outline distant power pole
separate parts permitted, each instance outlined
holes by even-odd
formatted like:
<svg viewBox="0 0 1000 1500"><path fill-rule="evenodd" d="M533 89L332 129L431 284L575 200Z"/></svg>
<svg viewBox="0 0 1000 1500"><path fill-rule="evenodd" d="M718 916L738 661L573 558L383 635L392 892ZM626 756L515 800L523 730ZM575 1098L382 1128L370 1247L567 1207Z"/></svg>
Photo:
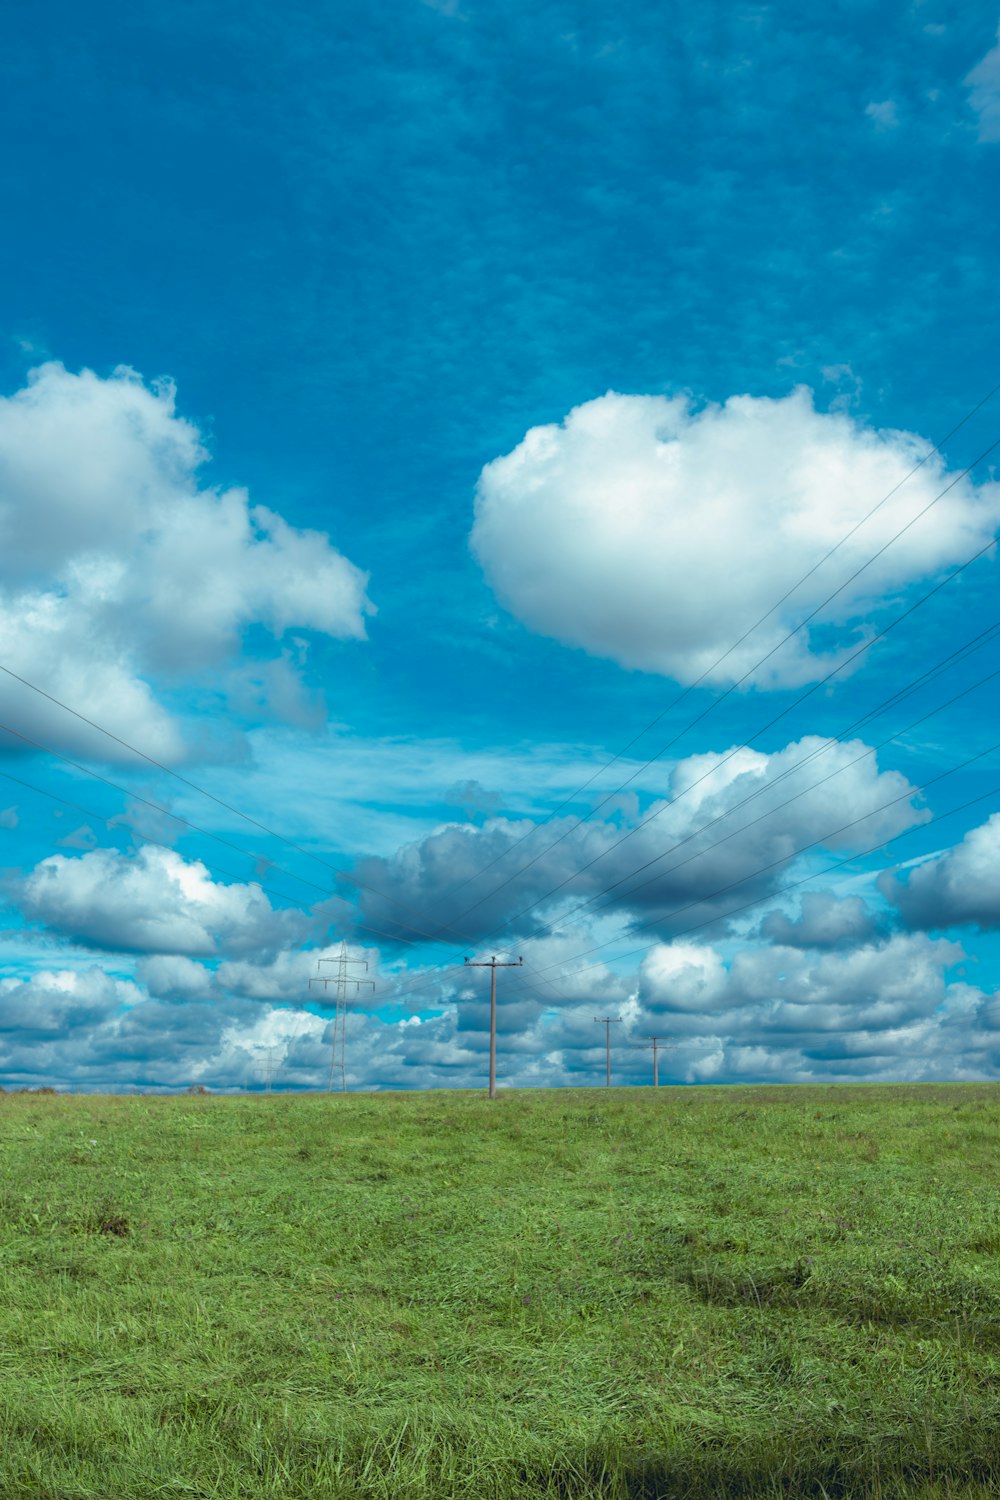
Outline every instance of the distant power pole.
<svg viewBox="0 0 1000 1500"><path fill-rule="evenodd" d="M491 967L490 1048L489 1083L489 1096L491 1100L496 1098L496 971L498 967L518 967L523 965L523 958L519 957L517 961L498 962L494 955L490 961L472 961L466 956L465 965L469 967Z"/></svg>
<svg viewBox="0 0 1000 1500"><path fill-rule="evenodd" d="M652 1049L653 1059L653 1071L654 1087L658 1088L658 1052L664 1050L674 1050L676 1045L670 1037L652 1036L642 1050Z"/></svg>
<svg viewBox="0 0 1000 1500"><path fill-rule="evenodd" d="M606 1033L606 1087L610 1089L611 1085L610 1054L610 1025L621 1023L624 1018L616 1018L606 1017L604 1018L594 1018L595 1024L604 1024Z"/></svg>
<svg viewBox="0 0 1000 1500"><path fill-rule="evenodd" d="M349 966L361 964L366 973L368 968L367 961L351 959L348 954L346 940L342 940L339 956L335 959L319 959L317 967L323 963L338 963L337 976L320 975L309 980L309 984L322 984L325 991L332 983L335 987L335 1012L328 1085L328 1091L333 1091L333 1082L337 1053L338 1033L340 1041L340 1064L342 1091L346 1091L346 1071L345 1056L348 992L353 986L352 993L356 997L363 985L374 990L374 981L351 977L348 972Z"/></svg>

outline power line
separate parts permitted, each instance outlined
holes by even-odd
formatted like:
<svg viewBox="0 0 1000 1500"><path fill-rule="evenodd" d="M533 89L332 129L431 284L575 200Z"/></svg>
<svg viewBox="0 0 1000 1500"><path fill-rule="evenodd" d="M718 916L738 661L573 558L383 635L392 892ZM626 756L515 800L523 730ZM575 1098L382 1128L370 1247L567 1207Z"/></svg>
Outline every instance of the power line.
<svg viewBox="0 0 1000 1500"><path fill-rule="evenodd" d="M875 755L887 745L898 740L958 701L1000 676L999 667L944 702L814 782L686 858L624 892L623 899L631 897L666 874L672 874L685 865L703 857L725 843L771 817L861 762ZM732 816L736 812L769 792L841 741L834 737L718 815L633 871L563 914L560 920L565 921L577 913L596 903L635 876L656 865L703 833ZM614 901L596 908L598 912L609 909Z"/></svg>
<svg viewBox="0 0 1000 1500"><path fill-rule="evenodd" d="M242 856L300 883L327 897L336 893L329 888L286 868L270 857L245 848L117 782L89 767L59 752L0 720L0 730L130 799L164 816ZM359 881L348 872L332 866L327 866L337 875L352 881L356 885L388 901L390 897L376 888ZM397 936L382 929L371 927L352 919L354 926L398 941L414 943L415 939ZM110 828L118 826L123 822L121 815L109 819L98 813L77 808L85 814L105 823ZM398 920L395 925L403 931L415 932L419 937L433 940L434 934ZM174 846L146 835L132 828L133 836L168 849ZM246 877L232 875L231 877L243 881ZM44 795L48 795L42 788L33 787ZM443 931L454 931L453 927L445 927ZM31 783L22 782L25 787L32 787ZM294 901L290 896L285 900Z"/></svg>
<svg viewBox="0 0 1000 1500"><path fill-rule="evenodd" d="M254 1071L256 1075L264 1084L265 1093L271 1093L274 1075L280 1064L276 1060L281 1053L281 1048L274 1046L263 1049L260 1059L254 1065Z"/></svg>
<svg viewBox="0 0 1000 1500"><path fill-rule="evenodd" d="M869 710L813 751L737 803L698 828L637 870L561 915L560 921L565 921L576 912L598 900L619 884L665 857L716 825L757 798L765 795L834 745L838 744L843 735L851 733L868 721L876 719L893 707L897 706L919 689L955 667L989 642L1000 629L1000 620L980 631ZM761 821L808 792L905 734L993 678L997 673L990 673L923 716L887 737L844 766L773 808L754 823ZM403 999L411 997L433 981L434 973L430 972L412 985L407 987L398 998ZM538 970L526 965L525 971L552 992L558 999L562 999L553 982ZM690 857L698 858L735 834L729 834ZM736 832L743 831L754 824L744 824ZM671 866L668 874L680 866ZM746 878L753 878L753 871Z"/></svg>
<svg viewBox="0 0 1000 1500"><path fill-rule="evenodd" d="M447 889L444 894L463 888L503 860L515 849L546 825L620 759L669 713L683 701L788 600L812 576L850 540L918 471L1000 391L999 382L939 440L917 462L869 511L719 657L677 695L624 746L540 821L480 869ZM787 642L809 620L808 616L776 649ZM755 671L769 658L765 657L750 670ZM591 811L596 811L610 799L606 798ZM645 763L637 774L653 763L651 759ZM610 796L616 796L624 787L618 787ZM959 478L971 473L974 463ZM659 751L654 760L664 753L669 745ZM731 688L722 697L728 697Z"/></svg>
<svg viewBox="0 0 1000 1500"><path fill-rule="evenodd" d="M913 825L861 851L856 851L840 860L775 888L740 905L714 914L702 921L671 932L671 942L772 901L779 896L873 854L904 838L962 812L1000 794L1000 783L985 792L941 813L933 814L921 824ZM664 916L671 916L712 899L737 885L746 883L774 865L786 862L853 824L847 824L780 860L737 881L704 895L694 902L660 915L657 920L635 925L632 932L647 930L661 922ZM932 779L938 781L1000 748L998 743ZM661 943L659 939L635 949L615 956L609 961L615 963L644 954ZM621 935L604 943L598 944L576 955L576 959L587 957L623 940ZM577 977L581 974L604 966L597 962L562 976L564 980ZM885 808L871 810L855 822L862 822ZM542 968L558 968L562 961L557 961Z"/></svg>
<svg viewBox="0 0 1000 1500"><path fill-rule="evenodd" d="M0 769L0 777L106 826L112 830L122 826L120 815L112 817L85 807L46 788ZM296 898L267 884L261 877L248 878L200 855L197 860L213 873L243 885L252 884L263 892L287 903L294 909L308 916L307 911ZM416 939L402 937L351 917L353 928L398 942L415 945ZM174 845L130 827L130 835L141 842L175 853ZM205 832L208 837L212 835L192 824L200 832ZM272 868L282 869L265 860Z"/></svg>
<svg viewBox="0 0 1000 1500"><path fill-rule="evenodd" d="M751 823L743 825L738 829L693 855L688 860L682 861L677 865L673 866L665 873L669 873L694 859L699 858L721 843L770 816L808 792L814 790L824 782L874 753L880 748L903 735L951 705L969 693L992 679L997 675L996 671L986 676L919 718L885 739L878 745L865 750L862 755L858 756L826 777L792 797L787 799L776 807L770 809L759 818L751 821ZM973 649L977 649L986 642L981 637L988 637L996 627L992 626L985 631L981 632L929 669L903 688L893 694L881 705L877 705L875 709L868 712L863 718L878 717L887 705L891 705L901 701L926 680L933 680L933 676L940 675L946 670L951 670L952 658L971 654ZM770 791L782 780L799 770L810 760L817 757L828 746L824 746L811 753L765 786L752 793L733 808L728 809L707 824L696 830L672 849L668 849L665 854L657 857L657 859L664 857L694 837L703 832L758 796ZM922 787L912 787L900 797L892 800L895 802L919 795L924 789L943 777L962 769L967 765L973 763L990 751L984 751L981 755L972 757L962 762L925 783ZM811 844L784 857L775 863L781 863L791 859L810 848L820 844L844 830L838 829L825 834ZM526 971L552 991L558 998L562 999L552 981L548 980L541 970L529 967ZM774 866L770 865L762 868L758 867L751 871L747 872L737 881L732 885L747 884ZM598 951L606 947L612 946L621 939L616 937L576 955L577 958L586 956L590 953ZM416 985L405 990L396 998L403 999L415 993L430 981L429 975ZM854 821L862 822L882 811L891 803L882 805L870 810ZM699 902L693 902L688 905L697 905L700 901L709 900L721 892L715 891L707 893L699 898ZM590 904L615 887L608 887L587 902L581 903L581 907ZM560 960L552 964L543 966L543 968L558 968L564 960ZM649 922L632 929L637 930L656 925L656 922ZM770 893L766 896L756 899L754 905L759 900L770 900L775 893ZM563 916L563 920L581 908L577 907ZM678 909L686 911L687 907L682 907ZM646 862L651 865L657 860ZM717 917L710 920L714 921L722 918ZM836 739L827 743L837 743ZM623 878L629 879L631 875ZM632 875L639 872L633 871ZM855 855L850 858L859 857Z"/></svg>
<svg viewBox="0 0 1000 1500"><path fill-rule="evenodd" d="M137 756L290 848L320 864L339 878L384 900L392 901L385 893L363 881L352 872L336 866L212 793L114 734L0 662L0 670L89 726L96 729ZM0 727L12 735L135 800L246 856L281 870L274 860L245 850L177 814L55 751L4 723ZM291 877L328 895L336 893L292 872L282 871ZM438 936L400 921L397 926L431 940ZM355 922L355 925L391 938L391 934ZM112 821L95 812L88 814L111 826ZM157 843L156 839L146 838L146 842Z"/></svg>
<svg viewBox="0 0 1000 1500"><path fill-rule="evenodd" d="M524 916L640 831L651 822L673 807L771 728L809 697L836 676L965 571L969 567L997 545L995 536L892 620L882 630L865 642L821 679L812 685L741 744L730 750L699 778L689 784L677 797L668 800L568 877L544 893L528 906L486 936L491 937L503 932L508 922ZM586 820L581 819L479 902L464 910L455 920L460 920L527 870Z"/></svg>
<svg viewBox="0 0 1000 1500"><path fill-rule="evenodd" d="M660 913L655 918L632 925L631 932L649 930L660 925L666 917L673 917L716 898L740 886L745 886L771 870L823 844L895 805L923 793L931 786L982 760L1000 748L997 742L906 791L771 862L744 873L737 880L700 895L697 899ZM869 855L904 837L973 806L1000 792L999 786L942 814L937 814L863 851L857 851L825 868L780 886L724 912L717 913L702 922L673 932L670 937L674 940L773 900L776 896ZM567 962L572 962L611 947L623 940L620 935L584 950ZM612 958L611 963L639 955L658 945L658 940ZM544 971L561 968L567 960L557 960L530 972L544 981ZM562 982L603 966L598 963L561 975Z"/></svg>
<svg viewBox="0 0 1000 1500"><path fill-rule="evenodd" d="M116 735L111 731L107 729L96 721L81 713L53 695L49 693L21 675L15 672L10 668L0 663L0 671L4 672L4 673L40 695L57 706L61 708L92 728L103 734L114 742L129 750L133 754L167 774L173 777L181 783L211 800L228 811L241 818L253 826L268 834L269 837L272 837L292 848L306 857L312 859L321 864L328 869L338 877L346 880L355 886L359 889L368 891L372 894L380 897L380 899L391 901L392 898L388 897L385 893L380 891L376 888L371 886L365 882L361 880L351 872L332 865L314 852L306 849L293 840L271 828L266 824L244 812L241 809L212 793L189 778L184 776L172 768L128 742L121 737ZM780 649L780 646L790 639L810 621L815 615L815 614L840 593L857 577L874 561L887 550L889 546L903 534L933 506L939 500L953 488L980 462L1000 443L1000 439L992 444L970 465L958 475L956 477L952 482L941 491L915 516L902 528L880 548L878 550L871 558L858 569L836 590L831 594L807 616L806 616L804 620L800 622L798 626L785 637L783 641L778 643L778 646L774 647L767 655L758 662L754 668L751 668L749 672L741 679L723 694L718 700L714 700L712 705L709 706L702 714L697 716L691 723L681 730L678 736L666 746L662 747L660 751L653 757L645 763L645 765L635 772L618 788L614 792L610 794L599 803L586 815L588 819L591 816L609 801L612 797L616 795L628 785L645 769L656 759L674 744L676 743L678 738L685 733L691 727L707 714L717 703L722 701L737 686L742 682L757 669L762 663L768 659L770 655L773 655L776 650ZM810 576L831 556L858 530L865 524L868 519L869 519L890 499L915 472L926 463L929 458L942 447L944 442L957 431L983 406L990 400L997 390L1000 390L1000 385L998 385L990 392L968 413L962 419L940 442L932 447L910 471L905 475L903 477L892 490L890 490L886 496L884 496L872 510L868 512L866 516L861 519L833 548L829 549L828 553L804 575L802 579L778 601L778 603L774 606L757 622L752 626L750 628L738 642L719 658L719 662L724 661L728 655L732 653L743 640L756 629L758 625L770 617L781 604L796 591L797 588ZM492 891L471 906L467 908L460 914L456 920L459 920L470 912L476 909L480 906L493 895L494 895L512 880L517 877L517 875L522 873L533 864L554 846L569 834L573 830L571 829L565 831L562 835L551 844L547 846L545 850L541 851L537 856L520 870L503 882ZM457 929L452 926L440 926L432 932L424 931L404 922L398 922L398 926L406 930L417 932L420 936L428 938L430 940L443 937L446 932L453 931L457 931ZM171 812L167 809L159 808L158 804L155 804L146 799L139 797L135 793L124 792L124 794L134 796L139 801L144 802L148 805L155 807L167 815L175 818L179 821L187 824L187 826L194 827L198 826L190 823L189 821L182 818L178 815ZM828 674L827 678L823 679L823 682L817 684L794 703L787 709L783 712L787 713L806 697L809 696L809 692L815 691L818 687L823 685L823 683L829 680L831 676L835 675L837 670L841 670L842 668L835 669L835 672ZM227 841L216 835L210 834L206 830L200 829L198 831L209 837L216 838L227 846L235 849L239 846L232 845ZM290 873L292 872L283 872L291 874L291 878L299 880L307 884L311 884L317 889L321 889L320 887L315 887L315 882L309 882L304 879L306 878ZM503 858L522 840L518 840L513 844L508 846L498 858ZM8 731L16 735L29 743L37 744L38 742L30 741L27 736L21 735L19 731L14 730L10 730ZM107 778L100 777L97 773L89 772L85 773L94 775L96 779L105 781L109 785L116 785L110 782ZM84 770L87 768L80 767L78 763L70 761L65 757L60 756L59 758L65 760L70 764L75 766L78 769ZM625 838L630 837L635 833L639 831L639 827L644 826L641 824L622 837ZM657 722L663 717L665 713L669 711L669 707L666 709L651 722L655 724ZM765 732L766 729L772 726L774 722L777 722L777 718L769 724L764 726L762 730L758 731L758 734ZM528 835L523 836L527 837L543 825L539 824L540 825L535 825L535 829L530 830ZM554 892L547 892L544 896L539 898L539 901L549 898L547 897ZM477 878L475 875L462 882L463 885L468 883L473 879ZM380 935L387 936L392 936L377 929L371 929L370 927L366 930L375 930L380 931ZM578 826L582 822L586 819L576 819L574 826ZM884 631L874 638L876 640L881 638L888 631ZM867 649L874 641L866 643L866 644L861 650ZM610 849L603 852L600 858L604 858L606 854L610 852ZM615 760L619 759L624 752L623 751L613 758ZM707 669L706 675L714 669L714 666ZM545 822L550 821L554 813L549 815ZM362 924L358 923L359 927L365 928L366 924ZM108 822L109 820L101 818L103 822ZM683 697L690 688L685 690L685 694L680 695ZM268 861L268 863L273 865L274 861ZM47 752L55 755L58 752ZM149 842L157 842L154 840L146 840ZM860 654L860 650L856 653L854 655ZM239 851L242 853L246 854L246 851ZM957 573L952 575L952 577L957 576ZM100 816L95 814L90 814L93 816ZM783 717L783 715L779 715L778 718ZM692 684L691 687L695 686L697 684ZM588 868L590 866L585 866L584 869ZM123 790L125 789L119 788L117 789L125 791ZM849 661L854 659L852 656ZM643 735L646 731L642 731ZM642 738L641 734L638 738ZM753 738L757 738L756 734ZM742 749L746 747L738 747ZM739 753L735 751L731 753ZM893 623L898 623L898 619L897 621ZM46 747L39 747L44 749ZM576 873L583 873L581 871ZM717 767L713 769L719 769ZM614 762L609 762L610 764ZM720 762L721 764L725 762ZM615 847L614 845L610 847ZM533 908L528 908L529 910Z"/></svg>
<svg viewBox="0 0 1000 1500"><path fill-rule="evenodd" d="M113 741L119 744L134 754L148 763L155 766L166 774L170 775L174 777L183 784L200 793L235 815L241 818L245 821L260 829L271 837L277 839L289 847L294 849L308 858L315 860L335 873L339 877L347 880L361 890L367 890L383 899L388 900L392 899L382 892L360 880L349 871L342 870L330 864L318 855L307 849L297 844L294 840L290 839L283 835L278 833L267 825L259 820L254 818L247 814L237 807L212 793L208 791L189 778L185 777L181 773L174 771L171 767L167 766L162 762L140 750L123 739L115 735L110 731L106 729L95 721L80 713L52 695L46 692L35 684L30 682L25 678L14 672L10 668L0 665L0 670L34 691L38 692L49 701L55 704L98 731L106 736ZM899 481L892 491L879 502L868 515L856 524L848 534L837 543L819 563L815 564L813 568L790 590L783 597L774 607L770 610L743 635L723 656L718 659L720 663L726 659L738 646L744 640L762 623L772 614L776 611L785 600L792 595L799 586L826 561L828 557L832 556L849 538L852 535L885 503L906 481L910 476L914 473L931 457L934 452L938 451L945 441L956 431L977 411L995 394L995 390L1000 389L1000 385L992 391L969 413L962 420L944 439L927 453L913 469ZM789 636L785 638L787 640L806 624L820 609L845 588L862 572L879 556L901 535L923 515L945 494L951 489L966 475L971 472L975 465L974 463L965 470L948 486L942 491L921 511L909 521L905 527L886 543L875 553L873 557L854 573L844 584L824 601L821 605L817 606L817 609L796 627L796 631L791 632ZM449 930L454 931L454 928L437 928L433 933L423 932L416 928L410 927L409 930L419 932L421 936L429 938L438 937L444 932ZM393 936L385 933L381 929L373 928L370 924L358 923L356 925L363 930L376 932L383 936ZM105 818L102 815L85 811L85 815L98 818L109 826L112 826L112 820ZM998 444L994 443L976 460L976 464L980 462ZM145 842L156 844L161 844L161 846L169 848L170 846L162 843L148 836L143 836ZM504 859L517 844L508 846L500 857ZM988 547L983 549L971 559L969 561L974 561L976 557L980 556L994 544L991 542ZM669 710L669 706L651 723L656 724ZM186 823L188 820L180 819L178 815L171 813L168 810L162 809L169 816L178 818L178 820ZM303 881L304 878L286 871L281 873L290 874L293 879ZM641 772L636 772L630 777L628 781L623 784L627 786ZM205 830L197 830L209 837L218 837L210 834ZM260 880L253 883L257 883L263 889L267 889ZM779 646L774 648L768 655L772 655L775 650L780 649L781 642ZM963 569L960 569L951 575L952 579ZM706 675L714 670L714 666L706 670ZM239 851L246 857L252 857L245 851ZM696 684L692 684L689 688L685 690L685 693L691 690ZM662 749L657 755L662 755L668 746ZM293 899L282 894L282 899L287 900ZM619 787L611 796L617 795L618 791L623 790ZM137 798L136 800L148 802L148 799ZM618 759L625 751L619 753L614 759ZM60 799L56 798L55 800L61 800L67 805L74 805L66 803L65 799ZM30 783L21 782L18 784L30 786ZM8 778L16 782L19 778L10 777ZM652 759L646 762L646 766L652 764ZM541 824L538 824L536 828L531 830L533 834ZM400 923L399 925L406 928L408 924ZM239 846L231 845L226 845L235 849ZM268 861L268 865L274 865L274 861ZM547 899L548 893L539 900ZM38 791L42 791L42 789L35 787L34 790ZM459 917L466 915L468 913L462 912ZM764 657L761 661L766 661L769 657ZM239 879L242 877L232 876L231 878ZM555 814L551 814L549 819L546 819L547 822ZM751 673L757 669L756 667L751 669ZM637 832L638 828L631 831L632 833ZM196 827L196 825L190 824L187 826ZM107 780L107 779L98 777L97 779ZM316 889L322 889L321 887L315 886ZM45 795L52 795L47 793L42 792ZM597 805L603 806L604 802ZM938 590L932 590L932 594ZM705 715L699 715L699 719ZM220 839L220 842L228 842ZM315 884L311 882L304 882L310 884ZM606 797L605 802L610 799ZM476 908L470 908L466 910L471 910ZM816 684L817 687L823 684ZM681 731L682 735L686 730ZM692 722L698 722L698 718L696 720ZM762 730L757 733L765 732ZM951 580L945 580L946 583ZM725 693L723 697L728 696ZM670 743L676 743L676 740ZM578 823L584 820L580 819ZM526 838L531 835L525 835ZM610 850L604 852L607 854ZM276 867L280 870L282 867ZM930 597L928 594L925 598ZM646 733L645 729L642 733ZM503 888L499 886L497 889ZM481 902L476 905L483 904ZM762 663L757 663L758 666ZM732 689L727 690L732 692ZM717 700L722 702L722 699ZM796 706L793 703L792 707ZM963 567L969 565L965 564ZM893 623L898 623L898 619L897 621ZM802 696L809 696L807 694ZM641 738L641 734L640 736L636 738ZM8 773L1 773L6 775ZM586 785L591 783L584 783ZM770 727L769 725L764 728ZM780 714L778 717L782 717ZM588 814L590 817L592 814ZM551 844L549 847L553 847Z"/></svg>
<svg viewBox="0 0 1000 1500"><path fill-rule="evenodd" d="M685 787L684 792L667 802L659 810L652 813L631 829L626 834L622 834L620 838L616 838L615 842L601 852L597 857L581 867L556 886L538 897L538 900L533 903L522 912L517 912L516 916L523 916L527 912L532 909L553 894L555 894L556 889L560 889L569 882L584 871L590 869L592 864L597 864L598 859L604 859L614 849L620 844L635 836L641 828L645 828L646 824L653 821L656 817L660 817L668 807L672 807L692 790L713 775L723 766L744 750L747 750L753 742L782 720L809 697L818 691L820 687L824 687L844 670L860 657L870 650L873 645L882 640L893 630L914 612L936 594L943 588L955 579L976 561L996 546L997 542L997 537L991 537L988 543L968 558L957 568L940 582L931 589L914 603L909 605L909 609L905 609L876 634L863 642L855 651L834 667L824 676L807 688L792 702L771 718L747 739L724 755L717 763L696 781ZM583 823L588 822L589 817L594 816L595 811L597 811L613 798L611 796L618 796L630 782L636 780L636 777L651 766L655 759L678 742L691 726L702 718L710 711L713 705L709 705L709 708L688 724L671 741L657 752L657 756L653 756L643 765L626 781L602 801L597 803L597 807L592 807L585 817L580 817L571 822L569 827L560 833L558 838L553 838L552 843L546 844L546 846L524 864L518 870L514 870L512 874L496 886L477 901L466 907L454 919L454 921L462 921L463 916L468 916L469 912L473 912L497 894L508 885L528 870L542 858L549 853L560 843L579 827ZM1000 446L1000 439L992 447ZM720 698L714 702L721 702ZM919 517L914 518L919 520ZM937 498L940 498L940 494Z"/></svg>

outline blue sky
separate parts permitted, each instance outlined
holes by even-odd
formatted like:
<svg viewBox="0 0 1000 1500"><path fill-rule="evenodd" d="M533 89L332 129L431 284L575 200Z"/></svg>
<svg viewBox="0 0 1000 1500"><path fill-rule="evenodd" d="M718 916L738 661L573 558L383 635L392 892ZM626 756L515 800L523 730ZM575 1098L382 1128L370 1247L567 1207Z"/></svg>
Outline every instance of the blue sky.
<svg viewBox="0 0 1000 1500"><path fill-rule="evenodd" d="M275 1048L283 1087L316 1087L327 1078L331 1013L309 980L346 939L377 985L352 1018L347 1063L352 1087L480 1086L486 1062L485 978L463 972L462 957L523 952L528 972L502 976L501 1082L526 1087L602 1080L601 1014L622 1014L615 1076L647 1082L646 1034L676 1039L662 1074L681 1082L996 1077L1000 1061L1000 743L995 644L1000 392L973 411L1000 380L996 260L1000 108L999 12L982 4L662 5L399 3L382 5L25 6L5 19L1 95L7 116L0 288L0 932L0 1082L88 1088L256 1087L264 1049Z"/></svg>

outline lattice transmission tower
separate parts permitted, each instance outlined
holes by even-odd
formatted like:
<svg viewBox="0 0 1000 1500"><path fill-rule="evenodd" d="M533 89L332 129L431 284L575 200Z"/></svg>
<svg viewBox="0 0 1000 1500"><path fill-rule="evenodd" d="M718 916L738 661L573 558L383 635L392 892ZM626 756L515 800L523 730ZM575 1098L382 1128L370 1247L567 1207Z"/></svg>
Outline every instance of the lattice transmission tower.
<svg viewBox="0 0 1000 1500"><path fill-rule="evenodd" d="M263 1049L254 1066L255 1076L263 1083L265 1092L270 1093L275 1073L280 1069L281 1065L279 1059L281 1055L281 1048L274 1046Z"/></svg>
<svg viewBox="0 0 1000 1500"><path fill-rule="evenodd" d="M335 988L335 1010L331 1049L328 1091L333 1091L339 1039L340 1071L342 1091L346 1091L346 1029L349 993L356 997L363 986L374 990L374 981L350 976L349 967L361 965L366 973L369 965L365 960L349 958L346 940L342 940L340 954L336 958L318 959L317 969L324 963L338 964L336 976L317 974L309 983L323 986L325 992L332 984Z"/></svg>

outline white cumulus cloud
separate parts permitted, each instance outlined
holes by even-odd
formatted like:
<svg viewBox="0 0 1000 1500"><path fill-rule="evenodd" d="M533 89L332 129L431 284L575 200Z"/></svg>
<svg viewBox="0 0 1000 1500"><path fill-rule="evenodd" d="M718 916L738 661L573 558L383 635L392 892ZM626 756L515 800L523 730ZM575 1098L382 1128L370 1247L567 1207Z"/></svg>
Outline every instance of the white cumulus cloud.
<svg viewBox="0 0 1000 1500"><path fill-rule="evenodd" d="M645 924L678 931L728 914L771 895L788 875L788 862L812 847L836 853L870 848L926 820L931 814L917 805L917 791L900 772L880 770L876 754L863 741L831 742L808 736L770 754L748 749L689 756L669 770L669 796L613 819L553 819L536 837L530 820L489 819L484 825L449 824L398 850L390 859L374 858L358 861L360 917L373 928L408 939L429 932L445 940L467 942L504 930L524 938L563 920L568 910L594 898L583 919L611 909Z"/></svg>
<svg viewBox="0 0 1000 1500"><path fill-rule="evenodd" d="M871 430L844 412L820 413L804 388L780 400L740 396L696 410L686 398L609 394L573 409L562 423L532 429L512 452L486 465L479 479L471 546L499 600L531 629L621 664L691 682L705 674L711 682L731 683L750 671L759 684L788 686L816 680L854 643L886 595L965 557L991 536L1000 517L1000 484L962 481L841 594L822 619L840 629L832 653L806 629L757 670L754 664L951 481L934 454L888 503L748 639L716 666L716 661L929 453L929 443L908 432Z"/></svg>
<svg viewBox="0 0 1000 1500"><path fill-rule="evenodd" d="M203 863L186 860L172 850L145 847L129 857L114 850L96 850L79 857L55 855L43 860L21 884L18 900L26 916L73 940L108 950L209 957L224 953L268 952L303 941L311 924L302 913L274 909L256 884L221 884L214 881ZM189 985L193 971L178 972L175 965L172 978Z"/></svg>
<svg viewBox="0 0 1000 1500"><path fill-rule="evenodd" d="M319 532L295 529L266 505L252 504L245 489L204 486L199 475L207 455L196 427L177 413L173 386L164 382L148 385L130 369L119 369L108 379L49 363L33 371L25 388L0 401L0 662L156 755L176 758L184 752L177 729L158 697L158 685L230 666L249 626L261 627L278 641L293 627L346 640L365 635L367 577ZM9 678L0 679L0 709L16 708L16 721L73 744L88 743L86 734Z"/></svg>
<svg viewBox="0 0 1000 1500"><path fill-rule="evenodd" d="M883 894L896 905L908 926L921 929L939 929L961 925L977 926L985 930L1000 930L1000 814L994 814L985 823L970 830L959 844L936 858L911 869L903 880L887 873L879 881Z"/></svg>

